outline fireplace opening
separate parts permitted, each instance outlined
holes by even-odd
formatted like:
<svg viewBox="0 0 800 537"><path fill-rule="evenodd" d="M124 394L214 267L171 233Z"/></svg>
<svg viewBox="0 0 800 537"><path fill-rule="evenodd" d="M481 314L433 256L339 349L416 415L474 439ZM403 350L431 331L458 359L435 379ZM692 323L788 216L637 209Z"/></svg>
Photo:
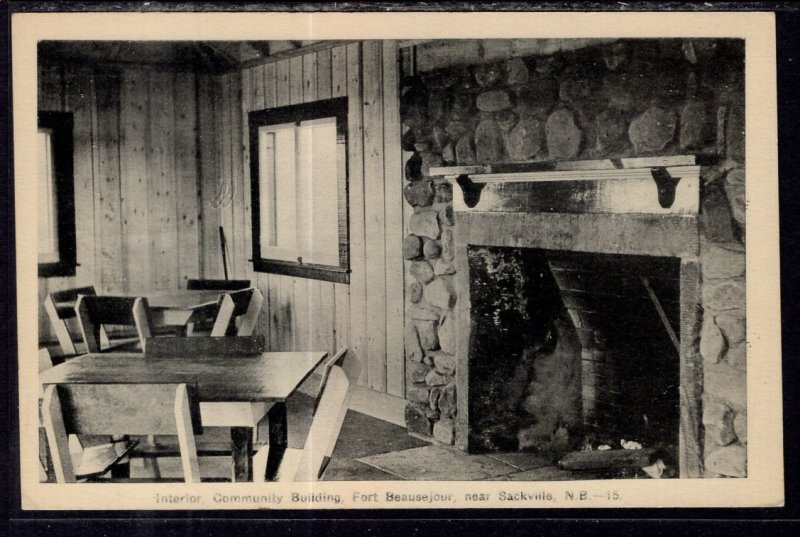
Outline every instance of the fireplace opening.
<svg viewBox="0 0 800 537"><path fill-rule="evenodd" d="M576 450L626 448L622 441L672 451L678 444L680 414L679 377L680 262L678 258L570 252L523 248L468 246L471 313L469 356L469 449L474 452L531 450L557 455Z"/></svg>

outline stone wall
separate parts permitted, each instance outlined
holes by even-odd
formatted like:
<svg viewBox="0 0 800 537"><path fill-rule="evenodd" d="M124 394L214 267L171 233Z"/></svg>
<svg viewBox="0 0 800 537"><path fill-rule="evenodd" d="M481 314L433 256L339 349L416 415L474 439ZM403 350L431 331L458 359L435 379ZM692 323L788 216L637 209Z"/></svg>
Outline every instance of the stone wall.
<svg viewBox="0 0 800 537"><path fill-rule="evenodd" d="M710 475L740 476L746 473L744 214L744 119L743 42L739 40L660 40L624 40L541 56L519 57L437 69L435 62L426 62L426 71L403 79L400 115L404 124L403 149L414 153L405 164L405 200L414 208L403 250L411 283L406 291L407 422L410 431L452 444L455 409L453 305L457 299L453 286L452 190L449 184L430 176L431 166L506 162L572 160L682 154L712 156L715 163L702 169L701 226L702 302L704 313L699 349L704 359L704 411L706 472Z"/></svg>

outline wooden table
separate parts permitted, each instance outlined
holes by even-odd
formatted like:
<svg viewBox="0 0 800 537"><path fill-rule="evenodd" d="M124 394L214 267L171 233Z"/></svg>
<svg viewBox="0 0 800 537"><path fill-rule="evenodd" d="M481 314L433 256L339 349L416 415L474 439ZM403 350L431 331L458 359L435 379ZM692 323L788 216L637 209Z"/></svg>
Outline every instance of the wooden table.
<svg viewBox="0 0 800 537"><path fill-rule="evenodd" d="M245 356L204 356L155 358L136 353L118 353L88 354L75 358L43 372L39 378L43 386L51 384L113 383L184 383L196 385L199 402L265 402L274 403L269 412L269 452L266 474L267 481L274 479L287 446L287 425L286 400L313 371L326 356L326 352L274 352ZM252 429L248 427L236 427L231 430L234 481L252 481Z"/></svg>

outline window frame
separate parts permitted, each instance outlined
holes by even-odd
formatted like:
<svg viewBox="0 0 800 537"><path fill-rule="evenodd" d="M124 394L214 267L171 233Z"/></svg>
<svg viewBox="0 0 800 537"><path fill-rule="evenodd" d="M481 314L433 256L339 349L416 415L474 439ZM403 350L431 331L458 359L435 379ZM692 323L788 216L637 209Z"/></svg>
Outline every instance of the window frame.
<svg viewBox="0 0 800 537"><path fill-rule="evenodd" d="M51 129L51 142L53 159L55 196L56 202L59 261L38 264L38 277L75 276L77 264L74 183L73 141L73 116L72 112L38 111L38 129Z"/></svg>
<svg viewBox="0 0 800 537"><path fill-rule="evenodd" d="M348 143L348 100L346 96L255 111L248 113L248 121L250 149L252 260L254 271L270 273L349 284L350 276L349 234ZM344 145L338 153L342 161L337 163L337 177L339 264L335 265L328 265L264 258L261 254L261 235L259 133L260 128L289 123L299 124L299 122L334 117L336 121L337 146Z"/></svg>

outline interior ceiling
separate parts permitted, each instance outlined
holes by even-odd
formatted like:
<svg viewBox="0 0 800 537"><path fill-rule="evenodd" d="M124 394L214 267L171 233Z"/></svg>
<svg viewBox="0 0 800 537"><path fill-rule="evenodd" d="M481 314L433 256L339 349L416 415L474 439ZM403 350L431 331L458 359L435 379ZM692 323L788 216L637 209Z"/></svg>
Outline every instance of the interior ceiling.
<svg viewBox="0 0 800 537"><path fill-rule="evenodd" d="M289 51L317 43L317 41L181 41L177 42L159 41L44 41L39 43L40 60L54 59L101 63L155 64L180 68L214 72L227 71L243 63Z"/></svg>

